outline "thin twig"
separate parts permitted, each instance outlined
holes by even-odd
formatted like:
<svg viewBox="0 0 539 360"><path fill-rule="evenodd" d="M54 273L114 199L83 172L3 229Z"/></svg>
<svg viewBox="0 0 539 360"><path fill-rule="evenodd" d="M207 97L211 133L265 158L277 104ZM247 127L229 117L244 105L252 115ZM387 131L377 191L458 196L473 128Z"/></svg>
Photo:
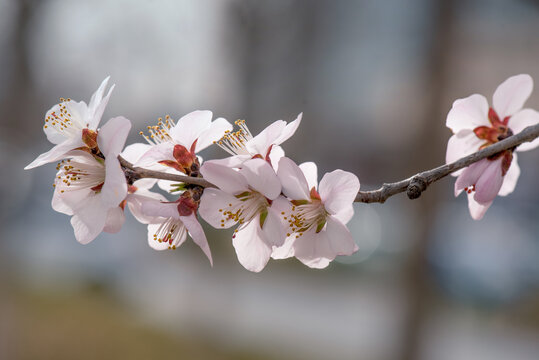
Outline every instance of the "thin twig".
<svg viewBox="0 0 539 360"><path fill-rule="evenodd" d="M448 164L429 170L421 172L407 179L392 183L385 183L381 188L371 191L360 191L356 197L355 202L371 203L376 202L384 203L390 197L396 194L406 191L409 198L412 199L418 198L421 194L430 184L452 173L490 156L515 147L523 143L531 141L539 137L539 124L526 128L521 132L487 147L477 152L462 158L452 163Z"/></svg>
<svg viewBox="0 0 539 360"><path fill-rule="evenodd" d="M539 137L539 124L525 128L522 132L504 139L477 152L462 158L452 163L440 166L436 168L421 172L406 179L392 183L384 183L380 189L369 191L359 191L354 202L373 203L377 202L383 203L390 197L399 193L406 191L409 198L414 199L419 197L423 191L427 189L429 185L452 173L481 160L506 150L514 148L523 143L531 141ZM173 174L136 167L120 156L118 158L122 166L130 172L129 176L134 180L144 178L153 178L174 181L181 183L193 184L205 187L217 187L203 178L191 177L185 175Z"/></svg>

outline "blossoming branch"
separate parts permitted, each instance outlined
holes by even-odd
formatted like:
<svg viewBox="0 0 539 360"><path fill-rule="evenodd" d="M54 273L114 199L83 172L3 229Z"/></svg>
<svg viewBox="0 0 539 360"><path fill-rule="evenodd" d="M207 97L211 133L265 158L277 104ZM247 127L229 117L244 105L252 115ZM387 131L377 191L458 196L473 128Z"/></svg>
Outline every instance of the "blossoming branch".
<svg viewBox="0 0 539 360"><path fill-rule="evenodd" d="M534 87L530 75L522 74L508 78L494 92L491 108L483 95L476 94L455 101L445 123L454 133L447 145L446 164L394 183L383 184L379 190L361 191L357 175L339 169L325 174L319 182L316 164L309 162L298 165L286 155L281 145L295 133L302 120L302 114L289 124L279 119L254 137L243 119L232 124L223 118L214 119L211 111L194 111L175 121L167 116L141 134L146 143L136 143L123 148L132 123L123 117L116 117L99 127L102 115L111 95L114 85L105 93L109 78L104 80L88 104L63 98L46 113L44 128L47 139L54 144L51 150L38 156L25 170L58 161L52 204L53 209L70 216L76 239L83 244L91 242L102 232L119 232L125 220L124 211L127 206L136 219L147 226L149 245L156 250L177 249L190 236L213 264L210 248L198 216L217 229L235 228L231 239L239 261L249 271L260 272L270 260L294 257L311 268L325 268L337 256L354 254L358 248L346 226L354 213L353 202L384 202L391 196L405 191L410 199L417 198L429 185L450 174L457 177L454 194L467 193L470 215L477 220L481 219L497 195L506 196L514 190L520 173L516 152L531 150L539 145L539 112L523 107ZM196 153L214 144L222 148L230 156L204 161ZM171 199L153 190L156 186Z"/></svg>

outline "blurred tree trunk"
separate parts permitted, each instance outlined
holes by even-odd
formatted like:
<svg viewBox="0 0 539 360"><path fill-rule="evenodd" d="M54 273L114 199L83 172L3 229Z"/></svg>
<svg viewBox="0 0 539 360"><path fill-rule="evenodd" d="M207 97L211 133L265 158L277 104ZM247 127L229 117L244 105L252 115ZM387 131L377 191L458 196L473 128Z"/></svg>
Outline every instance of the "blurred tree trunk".
<svg viewBox="0 0 539 360"><path fill-rule="evenodd" d="M35 131L26 132L30 126L34 126L35 122L23 121L29 113L35 98L34 94L31 90L31 82L28 61L28 30L37 2L29 0L12 0L10 5L14 7L13 29L2 53L7 63L7 69L3 69L7 74L7 80L3 85L3 96L0 100L0 117L2 121L1 125L4 135L9 134L1 139L6 149L15 149L10 145L23 141L27 143L27 139L21 139L22 134L28 134L35 133ZM2 291L0 298L0 352L0 359L10 359L17 358L12 343L17 322L14 318L14 300L11 296L13 287L12 265L7 252L4 248L7 244L6 240L24 240L22 239L4 239L0 243L0 287ZM8 221L12 215L13 208L3 205L0 217L1 222ZM2 160L4 172L9 168L4 162L9 162L9 154L4 154Z"/></svg>
<svg viewBox="0 0 539 360"><path fill-rule="evenodd" d="M444 102L444 92L446 80L449 73L447 55L451 50L451 37L454 20L454 10L457 2L450 0L439 0L433 8L432 18L433 30L430 40L429 57L425 71L428 82L426 86L427 100L423 102L427 108L421 135L423 141L417 150L418 168L423 169L432 168L442 163L445 158L444 120L448 111L447 106ZM433 291L428 273L427 252L430 238L433 232L433 224L437 213L436 208L439 203L440 194L439 187L433 186L419 198L421 216L418 220L417 227L417 242L408 260L405 277L407 292L408 311L404 328L401 358L405 360L416 360L421 358L423 329L432 304L432 295Z"/></svg>

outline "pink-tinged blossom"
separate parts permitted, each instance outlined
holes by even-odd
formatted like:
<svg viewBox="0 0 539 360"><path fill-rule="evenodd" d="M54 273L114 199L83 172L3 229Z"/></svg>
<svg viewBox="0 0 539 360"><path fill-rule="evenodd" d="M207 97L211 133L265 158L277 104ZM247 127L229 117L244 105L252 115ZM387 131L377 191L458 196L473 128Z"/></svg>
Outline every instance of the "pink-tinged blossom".
<svg viewBox="0 0 539 360"><path fill-rule="evenodd" d="M484 96L477 94L455 101L447 117L446 125L453 131L454 135L449 139L446 156L446 162L450 163L522 131L527 127L539 123L539 113L533 109L522 108L533 90L533 80L528 74L521 74L509 78L499 85L494 94L491 108ZM452 174L459 177L455 184L455 195L458 196L463 190L467 192L470 212L473 219L478 220L482 218L494 199L497 195L504 196L513 192L520 174L516 153L511 149L479 162ZM531 150L539 145L539 138L531 142L522 144L516 148L516 152Z"/></svg>
<svg viewBox="0 0 539 360"><path fill-rule="evenodd" d="M44 131L49 141L55 145L51 150L38 156L34 161L25 167L25 169L30 169L65 158L67 153L72 150L82 147L96 147L95 141L96 131L114 86L113 84L106 95L103 97L109 78L107 77L92 96L88 105L83 101L77 102L70 99L61 99L60 103L52 107L47 113L45 117Z"/></svg>
<svg viewBox="0 0 539 360"><path fill-rule="evenodd" d="M215 143L230 154L231 156L227 158L218 160L210 160L214 163L231 167L238 167L247 160L254 158L261 158L267 160L276 167L280 158L284 156L284 152L280 145L290 138L294 134L301 122L302 116L301 112L295 120L287 124L284 120L278 120L271 124L257 135L253 136L247 126L245 120L237 120L235 123L240 129L234 132L227 131L223 137Z"/></svg>
<svg viewBox="0 0 539 360"><path fill-rule="evenodd" d="M90 243L100 232L115 232L119 231L125 219L122 204L127 194L127 182L123 171L117 158L123 147L131 126L130 121L122 117L117 117L110 120L98 131L97 142L103 158L85 151L75 150L67 154L69 159L62 161L58 166L58 171L55 181L55 189L52 202L52 206L55 210L72 216L71 221L77 241L83 244Z"/></svg>
<svg viewBox="0 0 539 360"><path fill-rule="evenodd" d="M350 255L359 250L345 224L353 217L353 203L360 186L359 179L353 174L339 169L325 175L317 186L317 169L315 163L305 163L298 166L288 158L284 157L280 160L277 174L282 184L282 191L291 201L279 203L282 218L287 225L287 237L283 246L274 248L272 258L281 259L294 256L307 266L314 268L325 268L338 255Z"/></svg>
<svg viewBox="0 0 539 360"><path fill-rule="evenodd" d="M216 185L219 189L211 188L205 189L200 202L199 212L203 219L216 228L228 228L234 225L239 224L233 235L233 243L239 262L247 269L254 272L259 272L265 267L270 258L273 246L282 246L285 238L284 230L276 208L280 202L286 201L281 195L281 185L272 167L265 161L261 159L253 159L245 162L239 171L215 163L206 163L200 168L205 179Z"/></svg>
<svg viewBox="0 0 539 360"><path fill-rule="evenodd" d="M190 171L190 167L197 158L195 154L209 146L215 141L223 136L224 132L232 130L232 126L228 121L223 118L219 118L212 122L212 111L194 111L180 118L176 124L168 115L164 121L160 118L156 126L148 127L149 135L143 135L151 146L147 152L140 158L136 165L138 166L159 168L159 164L167 166L185 174Z"/></svg>
<svg viewBox="0 0 539 360"><path fill-rule="evenodd" d="M148 225L148 242L151 247L156 250L176 249L184 243L188 234L201 249L213 265L211 253L204 231L196 216L197 204L188 190L182 194L178 200L174 202L166 202L152 199L143 201L142 211L145 216L156 217L154 221Z"/></svg>

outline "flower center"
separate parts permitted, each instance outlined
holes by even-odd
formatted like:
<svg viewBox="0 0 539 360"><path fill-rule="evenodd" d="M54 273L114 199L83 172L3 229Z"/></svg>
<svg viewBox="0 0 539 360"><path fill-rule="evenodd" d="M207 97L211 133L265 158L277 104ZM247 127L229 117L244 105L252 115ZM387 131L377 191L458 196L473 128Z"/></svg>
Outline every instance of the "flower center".
<svg viewBox="0 0 539 360"><path fill-rule="evenodd" d="M185 238L186 228L184 224L180 220L172 218L169 218L161 224L153 236L153 239L161 243L165 242L169 244L169 249L174 250L179 244L181 240Z"/></svg>
<svg viewBox="0 0 539 360"><path fill-rule="evenodd" d="M56 168L58 172L53 186L63 193L66 191L73 191L91 188L95 193L99 193L105 181L105 167L97 161L90 163L68 159L59 162Z"/></svg>
<svg viewBox="0 0 539 360"><path fill-rule="evenodd" d="M155 145L166 142L173 141L169 133L170 129L175 126L175 122L171 119L169 115L166 115L164 120L160 117L158 121L157 125L152 126L148 126L147 128L149 135L145 135L141 130L139 133L150 145Z"/></svg>
<svg viewBox="0 0 539 360"><path fill-rule="evenodd" d="M325 225L328 214L320 200L312 197L311 201L305 200L292 200L293 205L290 212L280 212L284 220L288 222L289 232L287 233L287 237L294 233L296 234L296 238L298 238L311 229L316 228L317 233L321 231Z"/></svg>
<svg viewBox="0 0 539 360"><path fill-rule="evenodd" d="M222 214L221 227L224 227L225 221L230 220L240 223L240 230L243 225L248 223L259 214L261 215L261 228L267 215L267 208L270 204L268 200L261 194L255 191L247 191L235 196L239 200L233 203L229 203L226 207L218 210ZM237 232L238 228L234 231Z"/></svg>
<svg viewBox="0 0 539 360"><path fill-rule="evenodd" d="M46 117L44 127L46 130L49 126L53 128L59 133L61 133L68 137L77 136L84 127L80 120L73 117L70 111L68 111L68 104L72 99L68 99L60 98L59 111L53 111Z"/></svg>
<svg viewBox="0 0 539 360"><path fill-rule="evenodd" d="M493 108L489 108L488 116L491 126L481 126L477 127L473 130L476 136L480 139L486 141L479 147L482 149L506 138L513 135L513 133L507 125L510 118L510 115L501 120L496 112Z"/></svg>
<svg viewBox="0 0 539 360"><path fill-rule="evenodd" d="M239 130L235 132L225 131L225 135L219 140L213 143L216 144L227 152L232 155L250 155L250 153L245 146L246 142L253 138L253 137L246 124L244 120L236 120L235 123L239 128Z"/></svg>

